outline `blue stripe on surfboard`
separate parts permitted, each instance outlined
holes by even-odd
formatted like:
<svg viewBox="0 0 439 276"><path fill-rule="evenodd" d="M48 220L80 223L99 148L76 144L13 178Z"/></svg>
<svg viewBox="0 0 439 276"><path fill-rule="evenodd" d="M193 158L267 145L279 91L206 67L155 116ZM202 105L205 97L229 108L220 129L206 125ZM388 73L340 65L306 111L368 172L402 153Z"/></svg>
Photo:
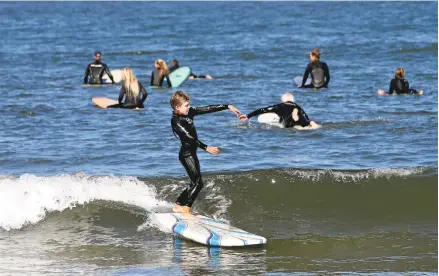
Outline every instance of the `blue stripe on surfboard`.
<svg viewBox="0 0 439 276"><path fill-rule="evenodd" d="M188 227L187 223L182 220L181 220L173 226L173 232L177 234L182 235L183 231Z"/></svg>
<svg viewBox="0 0 439 276"><path fill-rule="evenodd" d="M216 233L215 232L210 230L206 228L211 234L210 239L209 237L207 244L208 242L208 245L216 246L220 246L221 244L221 236Z"/></svg>

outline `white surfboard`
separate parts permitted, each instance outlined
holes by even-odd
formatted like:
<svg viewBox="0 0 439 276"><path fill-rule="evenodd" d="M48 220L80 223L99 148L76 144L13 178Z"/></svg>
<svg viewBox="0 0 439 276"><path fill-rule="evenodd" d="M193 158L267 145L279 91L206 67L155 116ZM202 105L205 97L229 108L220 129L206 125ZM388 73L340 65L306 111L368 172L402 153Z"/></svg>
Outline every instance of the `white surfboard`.
<svg viewBox="0 0 439 276"><path fill-rule="evenodd" d="M116 83L120 83L122 80L122 78L123 70L111 70L111 73L113 77L114 82ZM112 83L111 80L107 74L105 74L102 78L103 82L109 84L107 83Z"/></svg>
<svg viewBox="0 0 439 276"><path fill-rule="evenodd" d="M303 80L303 76L298 76L293 79L293 80L296 86L301 85ZM305 84L306 85L307 85L311 84L312 80L309 76Z"/></svg>
<svg viewBox="0 0 439 276"><path fill-rule="evenodd" d="M280 123L280 117L275 113L265 113L258 116L258 122L260 123L272 125L277 126L282 128L284 127L283 124Z"/></svg>
<svg viewBox="0 0 439 276"><path fill-rule="evenodd" d="M189 77L191 73L191 69L188 67L180 67L168 75L172 84L172 87L175 88L181 86Z"/></svg>
<svg viewBox="0 0 439 276"><path fill-rule="evenodd" d="M167 231L172 232L183 238L202 244L211 246L234 247L244 246L266 244L266 238L248 232L217 220L203 216L196 216L197 220L181 219L181 213L150 213L151 219L162 227Z"/></svg>

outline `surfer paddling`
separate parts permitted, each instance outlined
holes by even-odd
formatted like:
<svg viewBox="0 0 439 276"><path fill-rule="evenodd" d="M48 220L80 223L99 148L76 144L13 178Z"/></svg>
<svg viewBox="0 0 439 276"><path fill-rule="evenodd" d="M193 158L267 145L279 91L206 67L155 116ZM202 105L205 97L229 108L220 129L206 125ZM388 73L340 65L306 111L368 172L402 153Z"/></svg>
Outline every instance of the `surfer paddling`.
<svg viewBox="0 0 439 276"><path fill-rule="evenodd" d="M290 93L284 93L281 98L282 103L258 109L252 112L247 115L243 114L238 117L242 121L246 121L252 117L260 115L266 113L276 113L279 117L279 124L281 124L286 128L299 126L300 127L306 127L317 128L320 126L313 121L310 120L304 110L298 105L294 101L294 96Z"/></svg>
<svg viewBox="0 0 439 276"><path fill-rule="evenodd" d="M186 171L190 179L190 183L177 199L173 207L173 212L183 213L184 218L195 218L189 211L203 186L203 182L201 174L199 161L197 155L197 149L200 148L208 152L213 155L219 155L220 149L214 146L208 146L199 140L195 126L193 121L195 116L205 114L216 112L229 109L238 116L241 114L237 108L230 104L213 105L202 107L190 107L190 99L189 95L182 91L176 91L171 97L170 102L173 112L171 123L172 129L176 137L180 138L182 144L179 154L179 159Z"/></svg>

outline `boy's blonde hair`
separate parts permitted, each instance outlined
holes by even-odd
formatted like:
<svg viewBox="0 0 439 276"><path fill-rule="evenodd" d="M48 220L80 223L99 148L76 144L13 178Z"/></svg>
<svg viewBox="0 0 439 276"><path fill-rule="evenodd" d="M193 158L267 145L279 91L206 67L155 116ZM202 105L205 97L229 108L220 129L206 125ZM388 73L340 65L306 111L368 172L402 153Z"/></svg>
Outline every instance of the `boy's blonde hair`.
<svg viewBox="0 0 439 276"><path fill-rule="evenodd" d="M177 107L181 105L185 102L189 102L190 100L190 99L189 95L184 92L179 90L172 94L172 95L170 99L170 104L171 106L175 111L176 107Z"/></svg>

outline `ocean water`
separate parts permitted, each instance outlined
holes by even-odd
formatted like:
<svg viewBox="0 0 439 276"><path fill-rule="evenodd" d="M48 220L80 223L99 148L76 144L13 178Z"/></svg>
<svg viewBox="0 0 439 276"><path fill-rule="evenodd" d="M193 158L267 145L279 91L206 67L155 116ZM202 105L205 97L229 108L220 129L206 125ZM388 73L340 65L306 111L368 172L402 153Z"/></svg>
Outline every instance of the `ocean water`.
<svg viewBox="0 0 439 276"><path fill-rule="evenodd" d="M0 4L0 72L4 80L0 85L0 116L2 123L0 136L0 274L11 275L310 275L416 275L437 274L438 100L438 2L153 2L5 2ZM112 69L132 68L141 82L147 86L155 59L161 58L169 62L176 57L182 66L190 66L195 74L211 74L214 80L189 80L179 88L190 94L192 106L228 103L247 113L264 106L279 103L281 94L289 90L311 119L323 126L309 132L260 125L255 118L248 123L239 122L231 112L227 111L197 117L195 121L200 141L223 149L219 157L198 151L206 185L193 207L196 212L227 221L233 225L268 238L267 246L233 249L204 247L163 232L148 219L145 209L172 203L188 180L178 160L179 141L171 131L169 97L174 90L150 90L144 110L103 110L93 105L90 98L98 96L117 98L120 85L82 86L83 74L95 50L102 50L105 63ZM306 90L295 88L291 79L304 73L310 51L319 46L332 74L329 89ZM424 96L377 96L377 89L387 89L397 67L404 67L411 86L424 91Z"/></svg>

